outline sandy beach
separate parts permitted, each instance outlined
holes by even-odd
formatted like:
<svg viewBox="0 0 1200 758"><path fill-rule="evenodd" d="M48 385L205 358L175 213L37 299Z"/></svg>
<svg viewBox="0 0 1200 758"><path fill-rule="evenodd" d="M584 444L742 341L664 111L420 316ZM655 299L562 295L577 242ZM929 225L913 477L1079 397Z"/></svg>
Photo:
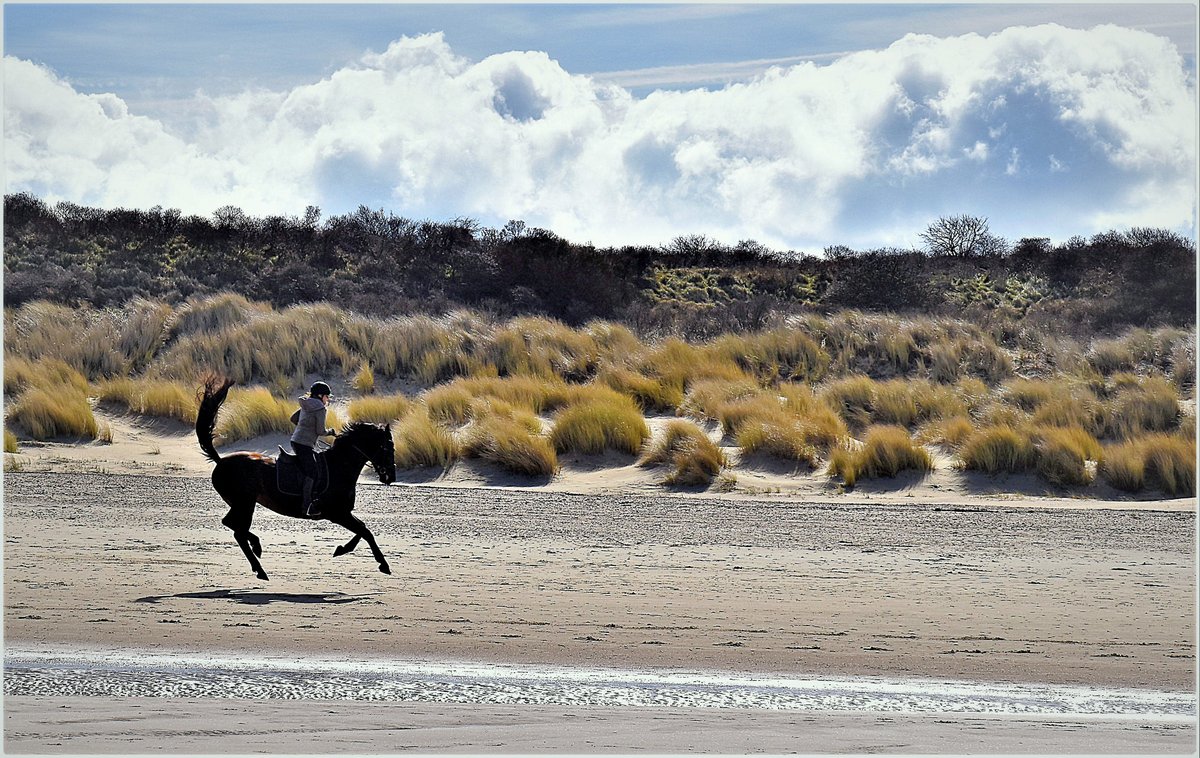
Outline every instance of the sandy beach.
<svg viewBox="0 0 1200 758"><path fill-rule="evenodd" d="M91 649L209 654L447 661L823 676L914 678L1195 692L1195 501L1093 500L1027 493L997 499L950 470L906 486L839 494L812 481L721 495L665 493L644 470L575 462L550 484L522 488L490 471L466 468L449 477L412 477L388 488L363 479L356 512L373 529L395 573L380 575L366 548L336 559L332 551L350 535L336 526L287 520L263 510L255 523L271 582L257 581L220 519L225 510L207 481L207 467L184 429L132 426L111 445L52 445L24 450L22 470L5 475L5 650ZM5 694L6 751L13 752L340 752L978 752L1175 753L1195 750L1195 729L1177 722L1075 717L784 712L726 709L574 707L54 696ZM232 707L240 720L214 725Z"/></svg>

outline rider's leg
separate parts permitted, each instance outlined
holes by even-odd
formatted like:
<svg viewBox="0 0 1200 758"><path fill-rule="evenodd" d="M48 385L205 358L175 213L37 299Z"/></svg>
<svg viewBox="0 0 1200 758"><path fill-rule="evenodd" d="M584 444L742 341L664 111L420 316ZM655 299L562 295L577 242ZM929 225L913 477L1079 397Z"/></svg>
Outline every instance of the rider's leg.
<svg viewBox="0 0 1200 758"><path fill-rule="evenodd" d="M292 447L300 467L305 477L302 494L302 506L306 516L315 516L320 515L319 509L312 496L316 475L316 467L313 447L293 442Z"/></svg>

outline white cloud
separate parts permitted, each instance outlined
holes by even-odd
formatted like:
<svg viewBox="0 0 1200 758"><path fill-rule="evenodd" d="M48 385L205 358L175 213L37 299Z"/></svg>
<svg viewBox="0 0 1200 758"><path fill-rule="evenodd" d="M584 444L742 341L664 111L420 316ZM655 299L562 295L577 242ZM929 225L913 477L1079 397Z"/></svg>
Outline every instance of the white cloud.
<svg viewBox="0 0 1200 758"><path fill-rule="evenodd" d="M402 39L321 80L284 92L252 91L231 97L196 97L204 125L185 139L157 121L133 115L116 96L79 94L51 72L26 61L5 58L5 141L8 191L30 189L46 197L107 206L167 206L204 214L229 203L253 213L299 214L308 203L336 212L364 204L419 218L471 215L493 224L517 217L574 239L604 244L664 241L677 234L700 233L731 241L750 237L777 246L816 247L849 240L894 239L905 224L919 228L940 213L979 212L1001 227L1006 213L1061 223L1050 194L1037 189L1070 154L1071 176L1089 209L1069 220L1073 233L1089 233L1084 224L1124 223L1182 228L1194 224L1195 89L1176 50L1160 37L1110 26L1082 32L1049 25L943 39L912 34L883 50L852 53L822 67L811 62L774 67L758 78L714 91L657 92L637 99L622 88L568 72L542 52L509 52L473 62L456 55L440 34ZM1161 191L1172 191L1171 202L1155 201ZM1054 233L1047 229L1018 229L1012 233ZM1081 160L1091 161L1091 171L1076 171ZM913 187L937 187L924 196Z"/></svg>

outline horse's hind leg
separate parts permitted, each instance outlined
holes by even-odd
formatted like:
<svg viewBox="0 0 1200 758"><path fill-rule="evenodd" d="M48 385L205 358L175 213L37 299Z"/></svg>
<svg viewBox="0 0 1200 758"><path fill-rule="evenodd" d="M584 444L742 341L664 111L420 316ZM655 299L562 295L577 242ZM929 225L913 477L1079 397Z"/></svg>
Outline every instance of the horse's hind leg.
<svg viewBox="0 0 1200 758"><path fill-rule="evenodd" d="M355 533L355 537L344 547L348 549L342 552L348 552L357 542L359 538L365 539L379 565L379 569L382 573L391 574L390 568L373 535L366 525L351 514L347 513L336 517L330 517L331 521Z"/></svg>
<svg viewBox="0 0 1200 758"><path fill-rule="evenodd" d="M255 504L251 502L247 505L230 503L230 511L222 520L222 524L229 528L233 531L235 539L245 555L257 577L268 582L269 578L259 562L258 557L261 553L261 545L257 537L250 532L250 526L252 521Z"/></svg>

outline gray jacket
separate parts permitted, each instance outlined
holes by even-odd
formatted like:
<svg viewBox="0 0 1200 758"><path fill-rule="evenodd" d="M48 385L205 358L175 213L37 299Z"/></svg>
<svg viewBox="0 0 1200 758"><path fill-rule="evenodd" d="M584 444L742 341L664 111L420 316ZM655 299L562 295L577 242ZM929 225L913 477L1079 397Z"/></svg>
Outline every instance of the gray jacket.
<svg viewBox="0 0 1200 758"><path fill-rule="evenodd" d="M308 397L299 398L300 408L295 430L291 437L291 442L314 447L319 436L334 435L334 430L325 427L326 417L326 407L320 398Z"/></svg>

